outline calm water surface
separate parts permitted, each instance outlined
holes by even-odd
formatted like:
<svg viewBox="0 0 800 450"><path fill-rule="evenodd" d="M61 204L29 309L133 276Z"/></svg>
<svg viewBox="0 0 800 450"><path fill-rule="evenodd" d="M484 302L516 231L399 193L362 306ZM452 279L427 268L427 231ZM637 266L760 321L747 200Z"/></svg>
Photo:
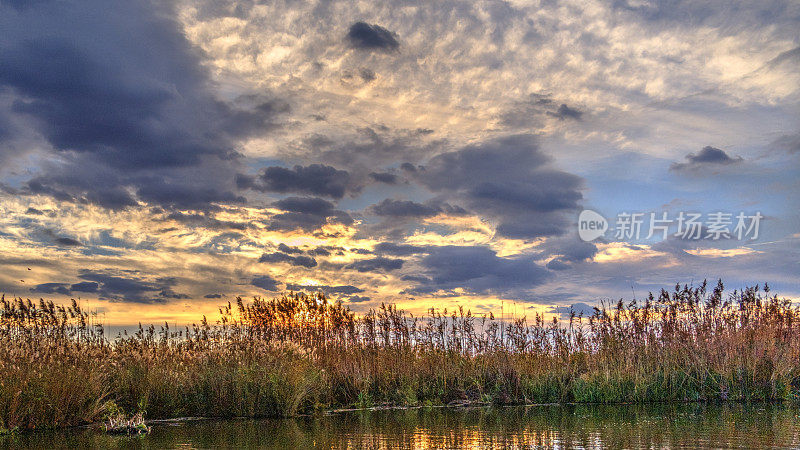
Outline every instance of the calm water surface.
<svg viewBox="0 0 800 450"><path fill-rule="evenodd" d="M21 434L0 439L0 448L320 448L652 448L736 447L741 448L800 448L800 411L797 407L766 404L750 405L637 405L603 406L598 405L447 409L438 408L351 412L292 419L270 420L209 420L153 424L151 435L140 437L119 437L109 436L87 429Z"/></svg>

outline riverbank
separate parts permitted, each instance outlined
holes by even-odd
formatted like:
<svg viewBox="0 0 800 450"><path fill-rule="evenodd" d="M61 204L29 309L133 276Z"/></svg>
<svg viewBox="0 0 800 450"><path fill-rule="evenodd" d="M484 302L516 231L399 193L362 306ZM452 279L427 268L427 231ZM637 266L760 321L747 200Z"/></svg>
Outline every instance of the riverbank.
<svg viewBox="0 0 800 450"><path fill-rule="evenodd" d="M195 416L214 417L281 417L330 409L387 405L410 406L478 403L502 405L537 403L583 403L794 400L800 389L800 312L788 301L756 288L725 294L721 284L707 291L705 287L678 287L642 301L601 306L591 317L574 316L564 322L547 321L540 316L508 323L495 320L492 315L474 316L464 309L431 311L423 317L414 317L387 305L360 317L321 296L294 295L224 306L218 323L203 321L185 330L142 328L137 333L110 339L76 303L64 308L45 302L3 300L0 325L0 428L28 429L69 426L100 421L111 412L142 413L149 419Z"/></svg>

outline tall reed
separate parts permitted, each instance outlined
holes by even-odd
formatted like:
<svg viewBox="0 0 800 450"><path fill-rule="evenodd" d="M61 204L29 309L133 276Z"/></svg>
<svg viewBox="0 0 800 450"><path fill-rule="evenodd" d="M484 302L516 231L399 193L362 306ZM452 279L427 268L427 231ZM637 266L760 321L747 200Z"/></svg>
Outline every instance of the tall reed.
<svg viewBox="0 0 800 450"><path fill-rule="evenodd" d="M489 314L475 315L463 308L432 310L418 317L386 304L359 317L340 302L332 302L322 295L287 294L274 299L237 300L220 308L220 319L211 325L205 318L197 324L180 330L140 326L137 332L109 338L93 314L83 311L75 301L64 307L51 302L1 298L0 329L0 428L33 428L72 425L100 420L109 411L143 412L152 419L183 416L248 417L286 416L330 407L482 403L617 402L763 400L790 400L800 391L800 312L792 303L756 286L726 294L721 281L710 291L705 282L700 287L676 286L672 292L662 291L641 301L601 303L589 318L571 314L567 320L546 320L542 314L502 321Z"/></svg>

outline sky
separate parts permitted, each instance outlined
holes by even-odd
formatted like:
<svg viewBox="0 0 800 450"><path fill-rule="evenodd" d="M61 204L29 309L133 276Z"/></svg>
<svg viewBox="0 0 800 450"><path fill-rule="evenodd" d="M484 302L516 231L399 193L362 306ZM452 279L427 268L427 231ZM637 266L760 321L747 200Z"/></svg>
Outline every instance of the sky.
<svg viewBox="0 0 800 450"><path fill-rule="evenodd" d="M648 291L721 278L730 290L768 281L774 293L800 300L800 1L459 1L415 2L200 0L147 2L143 0L13 0L0 4L0 293L65 302L74 297L112 326L145 323L189 324L239 296L272 298L288 291L323 292L360 313L388 302L413 312L462 305L478 313L502 310L517 316L588 309L601 301L644 297ZM578 232L584 209L607 231L589 239Z"/></svg>

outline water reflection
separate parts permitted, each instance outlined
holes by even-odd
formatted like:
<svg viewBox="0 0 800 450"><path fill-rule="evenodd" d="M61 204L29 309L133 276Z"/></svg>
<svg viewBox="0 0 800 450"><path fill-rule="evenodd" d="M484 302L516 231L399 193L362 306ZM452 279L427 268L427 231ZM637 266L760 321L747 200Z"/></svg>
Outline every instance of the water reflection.
<svg viewBox="0 0 800 450"><path fill-rule="evenodd" d="M570 448L757 447L800 448L800 421L797 407L767 404L745 405L686 405L594 405L451 409L434 408L405 410L349 412L316 417L276 420L213 420L156 424L149 436L140 438L110 437L86 429L18 435L10 438L0 438L0 447L73 448L244 448L428 448Z"/></svg>

